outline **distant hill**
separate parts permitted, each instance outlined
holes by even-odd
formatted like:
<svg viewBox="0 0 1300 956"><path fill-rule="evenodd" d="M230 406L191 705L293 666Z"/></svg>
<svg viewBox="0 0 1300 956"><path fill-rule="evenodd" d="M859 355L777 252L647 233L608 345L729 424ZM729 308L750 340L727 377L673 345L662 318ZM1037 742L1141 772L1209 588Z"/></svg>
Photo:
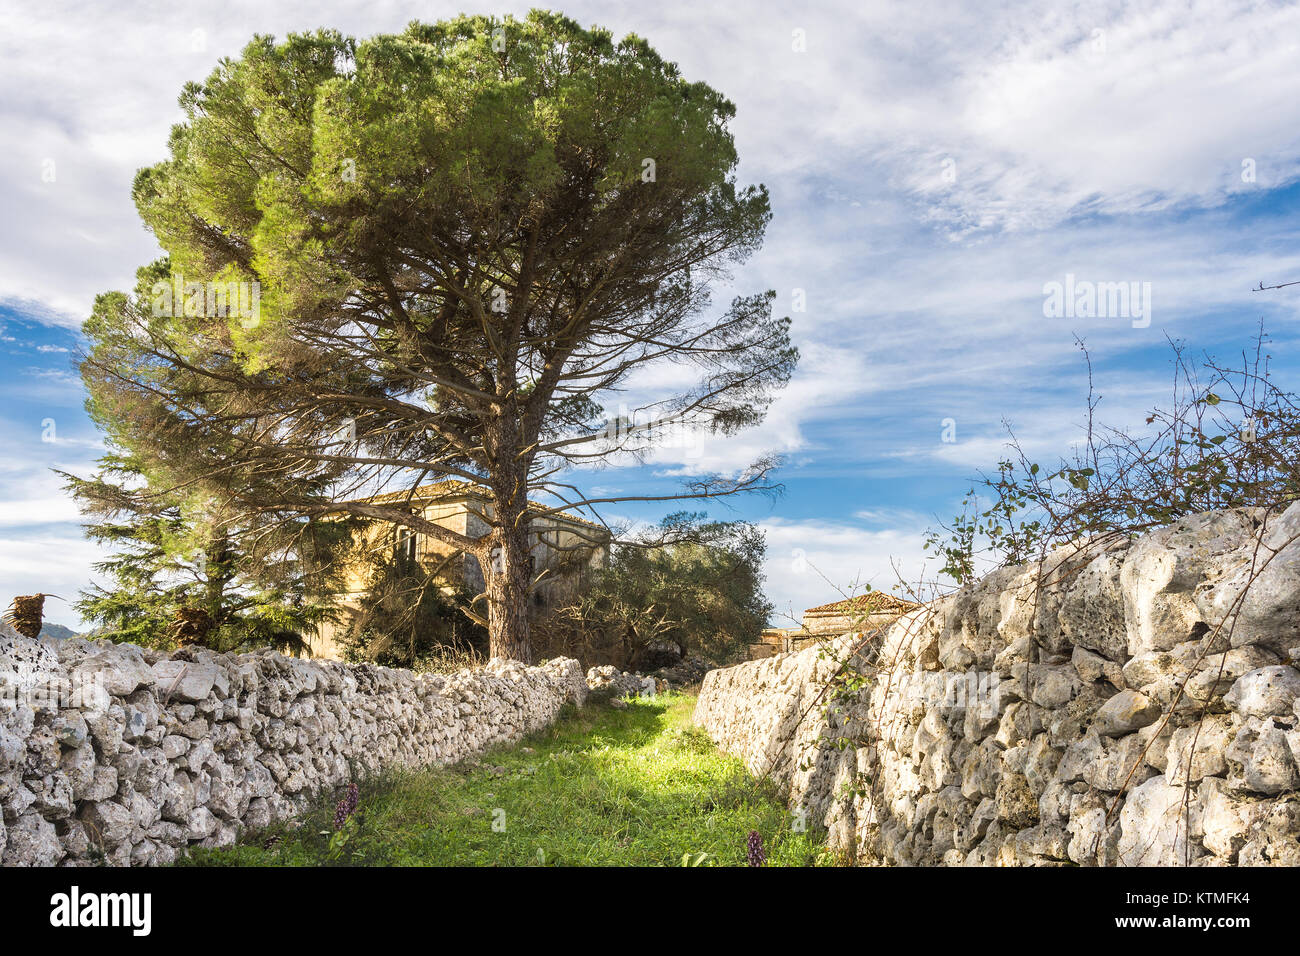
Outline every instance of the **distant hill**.
<svg viewBox="0 0 1300 956"><path fill-rule="evenodd" d="M83 636L65 626L49 622L45 622L39 635L42 638L55 638L60 640L75 637Z"/></svg>

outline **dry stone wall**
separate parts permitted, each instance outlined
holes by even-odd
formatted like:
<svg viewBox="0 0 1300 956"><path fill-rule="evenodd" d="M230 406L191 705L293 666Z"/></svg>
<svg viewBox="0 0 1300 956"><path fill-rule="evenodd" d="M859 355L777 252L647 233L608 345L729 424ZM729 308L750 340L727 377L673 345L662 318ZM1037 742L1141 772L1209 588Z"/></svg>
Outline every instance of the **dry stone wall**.
<svg viewBox="0 0 1300 956"><path fill-rule="evenodd" d="M871 862L920 865L1300 865L1300 504L1279 515L1243 510L1200 514L1133 540L1059 551L1042 563L1001 570L872 634L844 636L825 646L711 672L704 681L694 719L723 747L784 788L795 811L828 828L833 844ZM866 688L826 691L836 674L865 674Z"/></svg>
<svg viewBox="0 0 1300 956"><path fill-rule="evenodd" d="M187 649L169 656L135 646L72 639L60 643L31 641L6 628L0 639L0 856L3 865L165 864L190 845L212 846L232 843L240 832L292 817L317 795L365 775L386 769L454 763L496 744L512 742L555 721L566 701L581 705L588 691L578 662L562 658L534 668L508 661L447 676L285 657L271 650L242 656Z"/></svg>

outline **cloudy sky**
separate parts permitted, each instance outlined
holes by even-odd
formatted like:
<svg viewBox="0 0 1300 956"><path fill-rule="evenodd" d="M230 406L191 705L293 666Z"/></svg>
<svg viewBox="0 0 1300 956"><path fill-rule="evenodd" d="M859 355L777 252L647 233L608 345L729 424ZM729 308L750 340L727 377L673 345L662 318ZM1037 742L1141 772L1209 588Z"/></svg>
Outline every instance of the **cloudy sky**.
<svg viewBox="0 0 1300 956"><path fill-rule="evenodd" d="M974 473L997 462L1008 422L1032 452L1051 459L1079 435L1087 383L1075 336L1087 340L1107 422L1134 424L1170 390L1169 338L1225 358L1241 351L1263 319L1283 382L1300 386L1296 325L1300 289L1252 293L1256 284L1300 279L1300 7L1279 3L1177 2L1069 4L874 2L736 4L663 0L648 3L570 2L559 8L578 20L645 37L689 77L713 84L735 102L741 180L769 186L775 215L764 250L733 277L737 291L775 289L804 355L799 373L760 429L695 449L667 449L648 466L584 476L587 486L626 491L664 486L683 470L735 468L768 449L785 454L783 498L739 503L727 515L759 520L768 531L768 591L782 611L820 604L857 580L888 588L896 561L909 577L918 573L924 529L954 512ZM162 159L182 83L204 78L221 56L235 55L253 34L334 27L359 37L468 10L462 2L117 2L110 4L11 1L0 9L0 187L8 226L0 236L0 395L0 599L41 590L73 598L89 579L95 557L51 468L87 473L100 450L73 364L78 328L96 292L131 286L134 268L158 254L129 201L134 170ZM1071 274L1077 282L1139 284L1143 308L1118 316L1050 316L1044 289ZM50 620L79 625L68 604L51 603ZM522 14L528 5L492 3L477 10Z"/></svg>

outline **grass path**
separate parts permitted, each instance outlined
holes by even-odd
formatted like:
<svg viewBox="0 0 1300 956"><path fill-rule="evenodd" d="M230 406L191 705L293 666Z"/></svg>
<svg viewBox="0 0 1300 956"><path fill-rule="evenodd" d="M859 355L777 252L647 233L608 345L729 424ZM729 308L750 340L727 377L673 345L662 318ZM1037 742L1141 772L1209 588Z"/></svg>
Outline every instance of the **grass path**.
<svg viewBox="0 0 1300 956"><path fill-rule="evenodd" d="M634 701L623 711L601 702L567 714L554 726L515 746L491 750L475 763L406 773L361 783L359 809L344 830L334 831L332 802L309 813L297 829L280 828L251 836L246 843L228 848L194 851L181 865L607 865L680 866L685 856L704 865L746 865L746 835L756 830L762 837L768 865L799 866L830 862L820 833L795 833L792 818L768 785L751 777L738 760L719 753L705 734L689 724L695 698L680 694L664 694L652 699Z"/></svg>

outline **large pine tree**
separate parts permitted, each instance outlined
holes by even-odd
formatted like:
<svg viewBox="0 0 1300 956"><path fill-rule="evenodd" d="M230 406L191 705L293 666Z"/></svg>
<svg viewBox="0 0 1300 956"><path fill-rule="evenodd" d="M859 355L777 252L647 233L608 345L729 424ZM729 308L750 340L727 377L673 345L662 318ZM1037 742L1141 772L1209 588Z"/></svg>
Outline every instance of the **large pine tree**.
<svg viewBox="0 0 1300 956"><path fill-rule="evenodd" d="M554 14L533 11L525 20L464 17L358 43L333 32L257 39L180 98L187 118L172 131L169 159L138 174L134 192L137 208L167 254L165 277L145 269L136 296L103 296L96 321L111 333L97 336L82 371L94 398L139 449L150 442L177 487L195 489L252 524L343 514L406 526L476 557L484 571L492 654L529 660L527 598L534 583L530 527L536 515L591 510L618 497L584 497L565 469L642 453L665 436L724 434L758 422L797 361L786 320L772 317L772 293L738 297L721 312L711 309L710 287L759 246L771 213L764 188L736 186L731 103L705 84L688 82L640 38L614 39ZM425 519L400 501L370 502L367 497L444 478L474 481L486 489L488 534L472 537ZM770 487L771 459L732 473L699 476L654 500L703 499ZM600 409L642 395L611 430Z"/></svg>

